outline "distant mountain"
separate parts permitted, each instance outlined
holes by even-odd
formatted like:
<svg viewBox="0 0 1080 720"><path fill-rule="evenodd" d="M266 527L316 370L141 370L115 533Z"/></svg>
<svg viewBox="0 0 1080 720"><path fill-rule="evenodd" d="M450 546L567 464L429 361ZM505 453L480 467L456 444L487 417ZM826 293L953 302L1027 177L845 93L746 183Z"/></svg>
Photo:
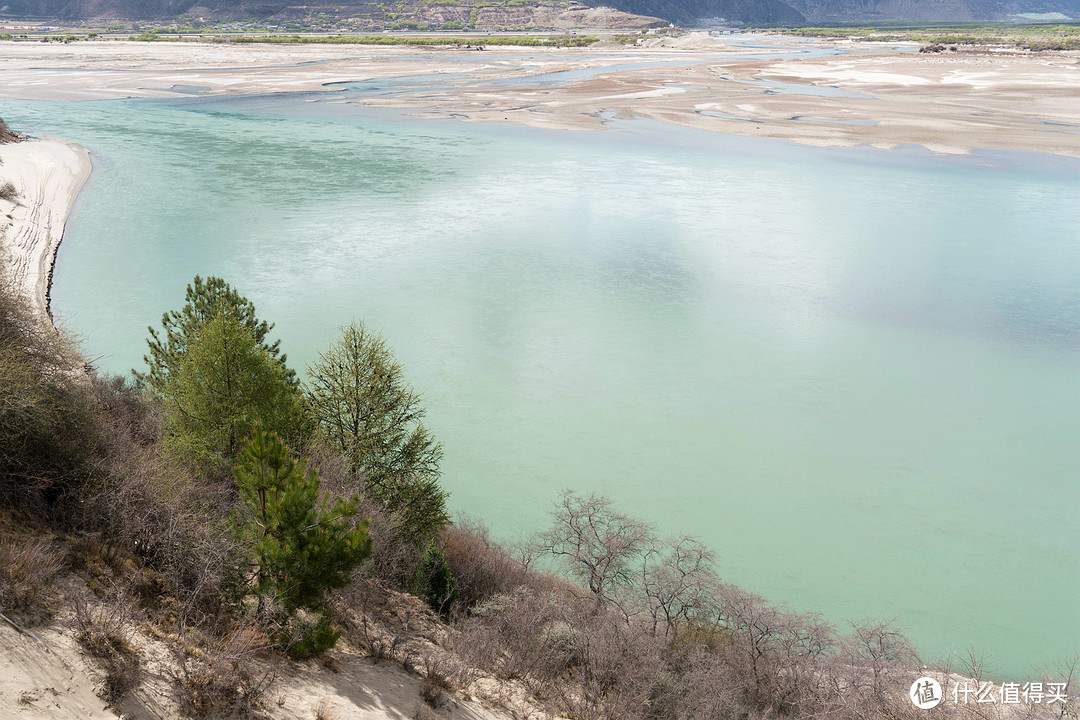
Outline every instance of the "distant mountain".
<svg viewBox="0 0 1080 720"><path fill-rule="evenodd" d="M796 25L804 23L806 19L801 12L782 0L606 0L604 4L609 4L618 9L636 14L659 17L681 25L693 25L706 19L721 18L732 21L763 25Z"/></svg>
<svg viewBox="0 0 1080 720"><path fill-rule="evenodd" d="M780 0L677 0L630 0L623 2L588 0L580 4L534 0L496 5L489 1L467 0L450 1L406 0L392 4L371 0L327 0L301 3L267 0L0 0L0 18L78 21L130 20L139 21L162 21L184 16L214 21L273 20L303 23L317 18L324 23L336 18L348 19L351 25L390 25L396 22L411 22L437 26L448 21L475 28L567 27L576 22L582 27L599 26L634 29L677 23L693 22L698 16L696 7L706 16L753 16L763 22L771 22L770 18L787 18L787 22L800 22L801 16ZM663 8L666 15L649 12L648 7ZM613 7L617 12L596 10ZM627 13L644 17L630 18Z"/></svg>
<svg viewBox="0 0 1080 720"><path fill-rule="evenodd" d="M350 27L386 27L397 23L482 29L511 29L527 27L608 27L639 29L669 22L689 27L716 18L756 25L796 25L805 23L842 22L868 23L895 20L930 21L1001 20L1027 13L1059 13L1069 18L1080 18L1080 0L582 0L580 5L531 0L495 5L477 0L405 0L391 4L369 0L316 0L311 4L291 4L283 0L0 0L0 18L56 19L63 21L95 21L112 20L163 21L191 15L210 21L271 20L301 23L333 23L335 18L348 19ZM601 9L614 7L616 12Z"/></svg>
<svg viewBox="0 0 1080 720"><path fill-rule="evenodd" d="M316 17L367 18L375 24L404 20L437 24L450 21L478 28L544 26L541 22L552 21L557 28L565 25L552 19L562 15L593 25L601 21L616 21L614 27L645 27L656 24L658 18L671 23L691 25L707 17L759 24L798 24L804 21L803 15L781 0L585 0L578 6L545 2L507 3L503 6L472 0L432 3L421 0L405 0L401 8L393 7L393 19L387 17L387 3L362 0L298 3L251 0L0 0L0 17L72 20L106 20L113 19L157 21L183 16L197 16L216 21L271 19L299 22ZM618 14L580 12L603 7L645 17L649 21L636 23Z"/></svg>

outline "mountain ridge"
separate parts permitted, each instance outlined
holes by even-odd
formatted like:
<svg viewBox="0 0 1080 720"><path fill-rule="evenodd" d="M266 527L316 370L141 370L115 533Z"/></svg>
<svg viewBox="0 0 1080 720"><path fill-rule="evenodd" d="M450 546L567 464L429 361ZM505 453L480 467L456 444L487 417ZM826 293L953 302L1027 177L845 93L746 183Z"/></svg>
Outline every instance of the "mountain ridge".
<svg viewBox="0 0 1080 720"><path fill-rule="evenodd" d="M505 29L587 27L609 27L617 29L643 29L669 23L688 26L717 21L768 26L819 23L979 21L1002 21L1034 14L1055 14L1063 18L1080 18L1080 0L582 0L578 2L543 0L407 0L393 5L367 0L341 0L303 5L261 0L0 0L0 19L53 19L63 21L163 21L194 17L211 23L247 20L294 22L345 21L360 29ZM616 13L603 12L611 7Z"/></svg>

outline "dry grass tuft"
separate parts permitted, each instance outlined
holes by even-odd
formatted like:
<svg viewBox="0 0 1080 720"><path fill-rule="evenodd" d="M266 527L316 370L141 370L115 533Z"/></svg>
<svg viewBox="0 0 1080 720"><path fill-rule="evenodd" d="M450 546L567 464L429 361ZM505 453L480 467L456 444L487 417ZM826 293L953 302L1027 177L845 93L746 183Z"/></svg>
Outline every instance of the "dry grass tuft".
<svg viewBox="0 0 1080 720"><path fill-rule="evenodd" d="M50 585L63 567L65 554L63 548L46 539L18 540L5 538L0 541L0 611L5 612L43 606L51 594Z"/></svg>
<svg viewBox="0 0 1080 720"><path fill-rule="evenodd" d="M332 703L328 700L324 698L319 700L314 709L315 720L338 720L339 716L337 706Z"/></svg>
<svg viewBox="0 0 1080 720"><path fill-rule="evenodd" d="M74 601L75 619L77 630L76 638L88 653L100 661L105 671L105 679L100 693L103 699L114 704L121 701L140 681L141 660L138 650L131 641L133 605L131 598L122 590L112 602L92 604L83 596L76 596Z"/></svg>

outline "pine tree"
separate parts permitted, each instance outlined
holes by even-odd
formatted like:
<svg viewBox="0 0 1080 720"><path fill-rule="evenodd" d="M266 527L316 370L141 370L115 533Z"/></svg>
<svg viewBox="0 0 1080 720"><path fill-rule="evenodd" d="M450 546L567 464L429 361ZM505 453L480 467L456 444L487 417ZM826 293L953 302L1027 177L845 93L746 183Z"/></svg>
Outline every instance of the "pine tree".
<svg viewBox="0 0 1080 720"><path fill-rule="evenodd" d="M196 278L187 288L185 307L163 315L161 332L150 327L149 355L145 356L148 372L134 374L163 403L167 412L166 427L170 444L204 471L213 473L227 468L228 458L234 457L257 421L296 444L305 436L306 419L302 393L294 372L287 367L278 342L268 343L266 338L273 326L257 318L253 304L220 278Z"/></svg>
<svg viewBox="0 0 1080 720"><path fill-rule="evenodd" d="M422 423L425 412L418 394L405 382L403 368L394 358L382 337L366 329L362 322L355 322L344 328L338 341L309 368L310 386L308 396L312 411L325 437L350 460L354 470L363 476L369 495L392 511L404 533L421 545L449 522L445 504L447 495L438 485L441 446Z"/></svg>
<svg viewBox="0 0 1080 720"><path fill-rule="evenodd" d="M372 544L369 536L367 518L355 523L359 497L332 501L319 493L320 481L315 470L304 471L290 456L287 447L275 433L265 431L257 424L250 441L241 453L233 472L247 512L238 522L238 534L249 543L252 560L256 567L255 590L259 597L260 611L273 599L281 610L272 636L280 647L299 659L320 655L334 646L341 633L332 626L332 614L326 605L328 592L348 586L353 571L370 556Z"/></svg>
<svg viewBox="0 0 1080 720"><path fill-rule="evenodd" d="M197 462L212 467L237 453L257 421L295 442L302 437L305 420L302 397L298 389L290 384L281 366L258 341L248 326L242 324L230 313L218 312L194 330L184 345L184 352L175 359L157 391L169 414L166 424L171 443Z"/></svg>
<svg viewBox="0 0 1080 720"><path fill-rule="evenodd" d="M331 501L319 493L320 479L314 470L305 471L291 458L284 442L275 434L256 426L249 443L241 452L233 473L247 509L246 517L238 523L239 534L249 542L253 559L258 568L255 587L257 594L276 598L288 618L301 608L324 615L327 592L347 586L354 570L370 555L371 545L366 519L356 524L358 497Z"/></svg>
<svg viewBox="0 0 1080 720"><path fill-rule="evenodd" d="M150 354L143 357L149 372L132 371L136 378L157 389L162 388L186 353L189 344L201 328L211 319L220 313L230 316L250 331L256 342L280 365L288 383L295 386L299 384L295 373L286 366L286 355L280 353L280 340L267 344L267 336L274 326L258 319L253 302L241 295L221 278L210 276L204 281L199 275L186 288L184 308L163 314L162 320L162 335L152 327L148 328L150 335L148 342Z"/></svg>

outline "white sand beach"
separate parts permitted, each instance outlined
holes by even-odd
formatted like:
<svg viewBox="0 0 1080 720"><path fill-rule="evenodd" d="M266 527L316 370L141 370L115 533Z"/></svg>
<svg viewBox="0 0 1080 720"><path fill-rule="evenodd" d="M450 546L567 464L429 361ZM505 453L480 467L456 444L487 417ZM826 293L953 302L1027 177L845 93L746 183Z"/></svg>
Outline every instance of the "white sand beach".
<svg viewBox="0 0 1080 720"><path fill-rule="evenodd" d="M13 192L11 199L0 198L0 246L5 254L4 263L12 281L30 301L35 311L46 317L48 310L52 266L63 235L66 220L78 194L90 173L91 165L87 150L79 145L55 139L43 139L0 145L0 189L10 183Z"/></svg>

